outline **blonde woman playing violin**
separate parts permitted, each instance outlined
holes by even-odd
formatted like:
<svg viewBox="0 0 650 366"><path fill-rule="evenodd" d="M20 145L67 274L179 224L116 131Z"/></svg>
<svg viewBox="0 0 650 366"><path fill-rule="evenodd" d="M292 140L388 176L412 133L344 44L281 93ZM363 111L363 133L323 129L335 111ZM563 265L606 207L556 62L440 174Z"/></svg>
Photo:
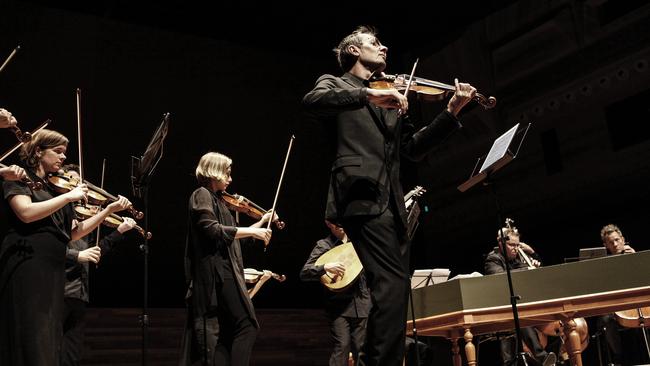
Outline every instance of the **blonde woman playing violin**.
<svg viewBox="0 0 650 366"><path fill-rule="evenodd" d="M87 187L83 184L64 194L59 195L49 188L44 179L48 173L58 172L66 158L68 139L58 132L44 129L33 135L31 140L21 147L20 157L25 165L28 176L32 181L43 183L43 189L34 191L23 181L3 181L5 204L8 208L8 218L9 230L0 248L0 333L0 364L18 366L25 365L42 366L59 365L59 353L62 336L61 318L63 302L65 253L69 241L79 239L93 230L109 215L126 207L128 199L113 203L92 218L74 225L71 203L86 199Z"/></svg>
<svg viewBox="0 0 650 366"><path fill-rule="evenodd" d="M203 362L202 365L220 365L247 366L259 327L251 300L247 291L244 276L240 239L251 238L262 240L266 245L271 238L272 230L261 227L273 217L270 213L264 214L259 221L248 227L238 227L224 200L220 196L232 182L231 172L232 160L226 156L215 152L210 152L201 157L196 170L196 176L200 186L191 195L189 201L189 214L185 258L186 278L188 286L188 321L183 343L183 352L182 365L192 365L196 362Z"/></svg>

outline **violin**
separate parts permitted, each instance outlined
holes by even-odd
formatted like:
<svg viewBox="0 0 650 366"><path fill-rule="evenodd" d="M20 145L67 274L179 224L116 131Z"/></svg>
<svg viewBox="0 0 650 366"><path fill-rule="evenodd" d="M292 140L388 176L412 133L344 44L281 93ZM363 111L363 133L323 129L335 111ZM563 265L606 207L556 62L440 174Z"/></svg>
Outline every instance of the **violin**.
<svg viewBox="0 0 650 366"><path fill-rule="evenodd" d="M447 94L456 90L455 86L414 76L411 81L411 76L406 74L389 75L383 74L373 77L370 81L370 88L377 89L390 89L405 90L410 82L410 90L429 97L432 100L440 100L448 95ZM482 94L477 92L473 99L481 105L486 110L495 107L497 102L496 98L492 96L486 97Z"/></svg>
<svg viewBox="0 0 650 366"><path fill-rule="evenodd" d="M67 173L48 175L48 181L58 193L65 193L75 188L80 184L80 180ZM87 197L88 195L88 201L92 204L102 206L109 201L113 202L118 200L118 198L102 189L86 181L83 182L89 187ZM131 204L127 209L136 219L142 219L145 215L140 211L136 210Z"/></svg>
<svg viewBox="0 0 650 366"><path fill-rule="evenodd" d="M226 191L222 191L221 194L222 199L224 200L229 208L230 209L237 212L243 213L252 218L257 220L261 219L264 214L269 211L264 209L258 205L251 201L247 198L241 195L227 193ZM286 225L283 221L277 220L272 221L279 230L283 229Z"/></svg>
<svg viewBox="0 0 650 366"><path fill-rule="evenodd" d="M80 219L84 220L89 218L93 216L98 213L101 209L101 207L92 205L75 205L74 210L78 215ZM106 217L102 223L103 224L109 227L115 228L124 222L124 218L118 215L112 213ZM150 232L146 232L141 226L135 225L133 228L144 238L151 239L152 235Z"/></svg>
<svg viewBox="0 0 650 366"><path fill-rule="evenodd" d="M244 271L245 282L248 283L257 283L262 276L264 275L264 271L260 271L250 268L245 268ZM271 273L271 277L280 282L282 282L286 280L286 276L284 275L280 275L273 273Z"/></svg>
<svg viewBox="0 0 650 366"><path fill-rule="evenodd" d="M32 190L37 191L42 189L42 183L40 182L35 182L31 179L28 177L21 179L21 181L26 184ZM0 168L7 168L7 166L1 163L0 164Z"/></svg>

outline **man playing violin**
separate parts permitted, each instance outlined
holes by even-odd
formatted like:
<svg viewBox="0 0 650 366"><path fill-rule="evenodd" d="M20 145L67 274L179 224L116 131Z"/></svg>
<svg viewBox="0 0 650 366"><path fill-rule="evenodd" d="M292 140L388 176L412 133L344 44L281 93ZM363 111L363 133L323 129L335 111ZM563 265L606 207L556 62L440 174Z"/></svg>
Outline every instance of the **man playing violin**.
<svg viewBox="0 0 650 366"><path fill-rule="evenodd" d="M325 217L332 222L342 225L353 243L363 265L370 290L373 307L369 315L366 341L360 354L359 365L377 365L388 366L401 365L405 349L405 333L407 298L409 289L408 240L406 233L407 217L402 187L399 179L401 155L418 161L461 126L456 116L477 92L471 85L456 82L456 89L445 110L430 123L415 133L409 119L407 98L395 89L370 89L368 80L385 69L388 48L380 43L372 28L363 26L344 38L334 50L343 73L340 77L325 74L318 79L314 88L303 97L303 104L308 111L336 130L336 158L333 163Z"/></svg>
<svg viewBox="0 0 650 366"><path fill-rule="evenodd" d="M604 331L607 346L609 350L609 354L611 358L611 362L616 365L622 364L624 360L624 355L622 341L619 332L621 328L618 322L616 314L607 314L597 318L597 329ZM626 241L619 227L612 224L608 224L601 229L600 234L601 240L609 255L616 255L630 253L635 253L635 251Z"/></svg>
<svg viewBox="0 0 650 366"><path fill-rule="evenodd" d="M61 351L61 366L72 366L79 365L82 356L85 326L85 313L89 298L89 273L88 262L98 263L101 257L111 250L113 246L125 239L125 233L135 227L136 223L132 218L124 217L124 221L110 234L102 238L97 246L88 246L89 236L82 239L70 241L66 253L63 328L63 339ZM66 173L77 179L81 178L78 173L79 167L74 164L67 164L61 168ZM121 200L127 200L121 196Z"/></svg>
<svg viewBox="0 0 650 366"><path fill-rule="evenodd" d="M325 310L330 324L330 332L334 345L329 361L329 366L348 366L348 354L352 352L353 358L357 360L358 354L365 339L367 319L370 311L370 296L365 277L362 271L355 283L343 291L339 292L328 291L328 298L325 306ZM305 281L318 281L325 274L332 276L343 276L345 272L345 264L340 262L325 263L324 265L315 265L318 258L331 249L343 243L346 239L343 228L325 220L326 225L330 231L330 235L318 241L309 256L300 273L300 280Z"/></svg>
<svg viewBox="0 0 650 366"><path fill-rule="evenodd" d="M533 267L541 267L541 262L539 257L532 247L520 241L520 235L516 228L504 227L497 234L497 238L498 246L493 249L486 257L484 265L485 274L489 275L492 274L501 273L506 271L506 260L502 254L502 232L505 238L505 251L509 267L514 270L521 269L525 269L530 266L520 253L520 248L528 258ZM547 352L541 344L538 335L533 327L525 327L521 329L521 334L524 342L531 352L536 362L544 366L554 365L557 358L553 352ZM515 364L516 346L514 338L508 337L500 340L500 347L503 364L505 366Z"/></svg>
<svg viewBox="0 0 650 366"><path fill-rule="evenodd" d="M251 300L246 288L244 276L240 239L251 238L262 240L266 246L271 238L272 230L261 227L274 217L269 213L264 214L259 221L248 227L237 227L234 219L221 195L232 182L231 173L232 160L226 156L215 152L210 152L201 157L196 170L196 176L200 186L190 195L187 239L185 255L185 270L188 287L187 301L188 305L188 317L183 344L183 356L180 365L220 365L247 366L259 327Z"/></svg>

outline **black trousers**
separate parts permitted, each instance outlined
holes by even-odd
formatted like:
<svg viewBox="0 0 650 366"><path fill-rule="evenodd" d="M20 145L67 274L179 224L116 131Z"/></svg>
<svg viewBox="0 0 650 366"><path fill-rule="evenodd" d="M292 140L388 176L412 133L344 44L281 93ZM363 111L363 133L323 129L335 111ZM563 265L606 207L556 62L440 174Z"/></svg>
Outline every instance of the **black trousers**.
<svg viewBox="0 0 650 366"><path fill-rule="evenodd" d="M539 338L534 328L530 327L521 328L521 333L523 341L531 351L535 360L541 364L548 354L540 343ZM503 365L513 365L517 354L516 343L516 337L509 337L501 340L501 352L503 363Z"/></svg>
<svg viewBox="0 0 650 366"><path fill-rule="evenodd" d="M329 361L329 366L347 366L349 354L352 351L353 359L357 360L365 338L367 318L362 318L338 316L331 318L330 327L330 331L334 346Z"/></svg>
<svg viewBox="0 0 650 366"><path fill-rule="evenodd" d="M343 226L348 236L353 243L362 263L371 295L372 307L368 319L366 339L359 356L358 366L397 366L402 365L405 349L405 334L407 301L409 288L408 273L408 243L402 240L403 236L399 234L398 223L391 207L379 216L368 218L356 218L345 220Z"/></svg>
<svg viewBox="0 0 650 366"><path fill-rule="evenodd" d="M82 300L74 298L64 298L63 330L63 337L61 353L61 366L78 366L81 360L84 344L85 316L86 303Z"/></svg>
<svg viewBox="0 0 650 366"><path fill-rule="evenodd" d="M619 364L623 362L623 348L620 334L619 333L619 326L615 314L608 314L597 317L597 329L601 330L605 333L605 338L611 360L610 361L616 364Z"/></svg>
<svg viewBox="0 0 650 366"><path fill-rule="evenodd" d="M253 347L258 331L250 319L237 287L233 279L225 279L223 283L218 286L218 307L209 313L203 318L196 318L195 323L196 339L204 353L202 365L217 366L248 366Z"/></svg>

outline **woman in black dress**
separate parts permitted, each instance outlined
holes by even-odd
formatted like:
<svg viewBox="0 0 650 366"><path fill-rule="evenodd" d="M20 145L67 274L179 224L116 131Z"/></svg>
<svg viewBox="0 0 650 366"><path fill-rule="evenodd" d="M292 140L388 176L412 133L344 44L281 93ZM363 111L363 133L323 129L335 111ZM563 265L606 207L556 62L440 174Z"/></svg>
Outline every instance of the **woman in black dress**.
<svg viewBox="0 0 650 366"><path fill-rule="evenodd" d="M262 227L271 217L270 213L265 214L260 220L249 227L237 227L234 219L221 196L231 182L231 159L217 152L209 152L202 157L196 169L196 176L201 186L194 191L189 200L188 231L185 258L186 275L188 282L188 320L183 346L183 355L180 364L184 366L195 365L209 366L218 365L247 366L248 364L259 326L256 319L253 307L245 285L241 249L239 239L252 237L263 241L267 244L271 237L271 230Z"/></svg>
<svg viewBox="0 0 650 366"><path fill-rule="evenodd" d="M43 184L43 189L38 191L32 190L22 181L4 181L3 187L9 230L0 248L0 365L55 366L59 364L59 354L62 335L61 321L64 289L64 268L66 248L69 241L81 238L98 226L109 214L124 209L130 204L127 199L122 197L93 217L81 222L73 221L72 202L85 200L89 188L83 183L66 193L58 195L47 185L47 175L58 171L64 162L68 139L58 132L44 129L34 134L31 140L22 146L20 155L30 179Z"/></svg>

